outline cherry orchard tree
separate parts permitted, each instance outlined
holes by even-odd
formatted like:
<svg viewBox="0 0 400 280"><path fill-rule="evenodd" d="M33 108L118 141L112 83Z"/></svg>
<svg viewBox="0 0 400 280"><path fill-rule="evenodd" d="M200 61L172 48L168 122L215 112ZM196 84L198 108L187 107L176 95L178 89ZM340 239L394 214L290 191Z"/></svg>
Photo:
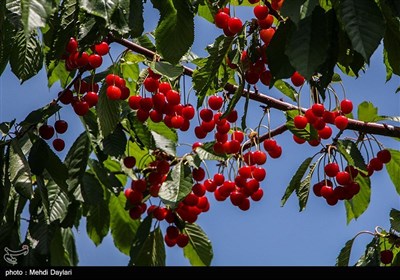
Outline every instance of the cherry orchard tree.
<svg viewBox="0 0 400 280"><path fill-rule="evenodd" d="M192 265L210 265L213 255L211 242L196 221L199 215L211 211L209 200L226 201L244 211L262 199L267 157L278 159L284 151L274 137L282 133L299 144L315 146L315 152L301 163L283 194L282 206L294 192L298 197L300 210L304 210L310 195L334 207L344 200L348 221L358 218L367 208L370 200L371 176L385 169L400 195L400 151L382 146L379 137L391 137L396 144L400 137L399 117L380 115L372 102L364 102L354 109L351 96L346 95L340 74L355 77L365 70L373 53L383 43L383 58L388 80L394 75L400 75L400 5L394 0L300 0L296 1L230 0L152 0L147 2L140 0L52 0L7 0L0 3L0 74L9 63L12 71L22 83L36 75L42 68L46 69L49 87L60 87L59 95L42 108L36 108L22 120L1 123L0 158L0 247L19 250L23 244L29 246L29 253L17 261L26 265L77 265L78 259L72 228L78 227L81 219L86 218L88 236L97 246L110 231L116 248L130 257L129 265L165 265L165 246L179 246ZM390 209L390 229L377 227L374 232L359 232L373 236L357 265L400 265L400 210ZM207 49L208 56L200 58L190 51L194 41L194 19L196 15L210 21L210 28L220 29L221 33ZM66 148L62 135L68 132L68 123L60 118L60 111L71 106L85 130L77 138L63 160L57 154ZM160 13L155 32L144 34L144 5L150 5ZM191 132L198 140L183 154L178 153L179 136ZM262 105L263 113L259 120L247 120L250 99ZM337 258L337 265L348 265L354 238L347 242ZM288 103L258 91L260 85L277 88ZM271 127L271 110L282 112L287 121L276 127ZM20 238L21 212L29 208L28 229ZM234 15L245 5L254 7L250 19L244 20ZM120 54L110 55L110 47L114 44L126 47ZM189 76L194 93L190 98L185 85ZM105 66L102 59L111 56L111 63ZM213 175L207 166L217 166ZM268 130L262 135L261 128Z"/></svg>

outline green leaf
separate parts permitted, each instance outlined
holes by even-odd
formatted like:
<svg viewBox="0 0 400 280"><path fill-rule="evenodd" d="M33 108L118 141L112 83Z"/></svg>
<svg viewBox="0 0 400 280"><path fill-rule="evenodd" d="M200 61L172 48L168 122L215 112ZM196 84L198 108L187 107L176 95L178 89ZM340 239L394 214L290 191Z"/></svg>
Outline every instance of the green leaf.
<svg viewBox="0 0 400 280"><path fill-rule="evenodd" d="M104 237L108 234L110 225L110 212L108 206L108 200L100 199L95 205L91 205L87 216L86 227L87 234L97 247L101 243ZM97 186L93 185L89 187L99 187L102 189L100 184Z"/></svg>
<svg viewBox="0 0 400 280"><path fill-rule="evenodd" d="M301 187L301 182L304 175L309 167L311 163L313 158L311 157L310 157L303 161L303 162L299 167L295 174L292 178L281 200L281 206L285 206L284 205L293 192Z"/></svg>
<svg viewBox="0 0 400 280"><path fill-rule="evenodd" d="M22 143L21 143L16 139L11 140L10 156L9 177L12 185L18 193L28 199L31 199L33 196L31 173L28 162L21 148Z"/></svg>
<svg viewBox="0 0 400 280"><path fill-rule="evenodd" d="M158 132L151 131L151 133L155 142L155 146L160 149L166 152L167 154L175 156L176 154L176 147L177 145L175 141L171 141L171 140L167 138L162 135L157 133Z"/></svg>
<svg viewBox="0 0 400 280"><path fill-rule="evenodd" d="M118 125L113 132L103 139L103 144L104 152L109 155L112 156L118 157L124 154L127 142L126 136L121 126L119 125Z"/></svg>
<svg viewBox="0 0 400 280"><path fill-rule="evenodd" d="M130 32L129 20L129 16L127 13L128 9L130 12L130 4L128 0L120 0L116 2L116 4L115 8L112 12L112 14L110 20L107 25L107 27L111 30L115 31L121 35L124 35Z"/></svg>
<svg viewBox="0 0 400 280"><path fill-rule="evenodd" d="M296 191L296 195L297 195L299 199L299 203L300 211L303 211L305 208L308 200L310 189L312 176L318 164L318 162L309 165L309 172L305 178L300 183L300 187L295 189Z"/></svg>
<svg viewBox="0 0 400 280"><path fill-rule="evenodd" d="M98 121L101 133L104 138L113 132L120 120L120 102L115 100L111 100L107 98L106 91L106 87L107 86L103 85L100 91L99 96L99 100L96 109L97 109Z"/></svg>
<svg viewBox="0 0 400 280"><path fill-rule="evenodd" d="M353 166L360 171L364 172L365 174L366 170L366 166L365 161L360 151L357 146L353 141L349 140L338 140L337 144L337 148L341 155L345 158L349 165Z"/></svg>
<svg viewBox="0 0 400 280"><path fill-rule="evenodd" d="M67 191L68 189L67 178L68 180L68 171L66 167L62 162L58 156L48 147L46 143L45 143L48 149L47 151L48 155L48 159L46 162L46 169L52 178L62 190Z"/></svg>
<svg viewBox="0 0 400 280"><path fill-rule="evenodd" d="M156 147L155 141L152 133L147 126L138 120L136 116L132 113L128 114L128 119L130 124L131 130L132 128L131 134L139 145L143 146L149 149L155 149Z"/></svg>
<svg viewBox="0 0 400 280"><path fill-rule="evenodd" d="M62 108L58 104L54 105L55 104L49 104L51 105L47 105L42 108L32 111L20 124L21 126L26 127L37 124L43 122L60 110Z"/></svg>
<svg viewBox="0 0 400 280"><path fill-rule="evenodd" d="M279 25L271 41L266 50L268 59L268 65L272 75L273 81L281 79L289 78L296 71L291 64L289 59L285 52L287 43L290 39L292 33L295 29L295 24L291 20L287 20ZM272 88L273 83L269 84Z"/></svg>
<svg viewBox="0 0 400 280"><path fill-rule="evenodd" d="M397 50L400 48L400 35L398 30L394 31L391 27L387 28L386 29L384 37L384 47L386 51L386 55L387 61L390 66L390 68L396 75L400 75L400 56Z"/></svg>
<svg viewBox="0 0 400 280"><path fill-rule="evenodd" d="M125 195L121 192L117 197L111 194L109 205L110 214L111 214L110 220L110 224L111 234L113 238L114 244L123 254L129 255L130 249L133 242L140 223L139 220L132 220L129 215L129 212L125 208L126 203L126 199Z"/></svg>
<svg viewBox="0 0 400 280"><path fill-rule="evenodd" d="M307 17L301 20L298 25L298 29L292 33L291 39L288 43L285 53L289 58L292 65L308 80L314 75L319 66L323 64L327 57L327 53L329 46L329 41L327 35L327 24L325 16L325 12L322 8L318 7L314 9L311 17Z"/></svg>
<svg viewBox="0 0 400 280"><path fill-rule="evenodd" d="M374 237L372 241L366 246L366 249L364 255L357 261L356 266L372 266L376 267L380 265L380 258L379 241L379 237Z"/></svg>
<svg viewBox="0 0 400 280"><path fill-rule="evenodd" d="M115 9L117 4L120 1L116 0L98 0L94 1L88 0L82 0L81 4L80 2L80 7L82 7L87 13L103 18L108 23L111 21L111 17Z"/></svg>
<svg viewBox="0 0 400 280"><path fill-rule="evenodd" d="M400 151L392 149L387 149L390 151L391 155L391 161L385 165L386 167L387 172L396 189L397 193L400 194Z"/></svg>
<svg viewBox="0 0 400 280"><path fill-rule="evenodd" d="M196 148L195 151L201 160L210 160L223 161L227 158L225 157L227 156L218 154L220 155L215 154L213 148L215 141L211 142L205 143L203 143L203 145Z"/></svg>
<svg viewBox="0 0 400 280"><path fill-rule="evenodd" d="M351 256L351 251L355 237L350 240L347 241L345 245L341 250L336 260L336 266L349 266L350 254Z"/></svg>
<svg viewBox="0 0 400 280"><path fill-rule="evenodd" d="M274 88L275 87L281 92L288 97L293 101L297 101L298 94L296 90L289 84L286 82L281 80L277 80L274 84Z"/></svg>
<svg viewBox="0 0 400 280"><path fill-rule="evenodd" d="M193 183L192 173L190 168L182 161L175 165L172 169L168 175L166 181L162 184L159 192L159 196L163 202L165 204L173 208L175 208L179 202L187 196L191 191Z"/></svg>
<svg viewBox="0 0 400 280"><path fill-rule="evenodd" d="M142 0L130 0L129 11L129 17L128 19L129 27L131 31L130 33L133 38L140 36L143 33L144 29L144 24L143 13L144 9Z"/></svg>
<svg viewBox="0 0 400 280"><path fill-rule="evenodd" d="M221 117L224 118L233 110L238 102L242 96L244 90L245 82L241 74L239 74L240 83L239 84L230 100L227 108Z"/></svg>
<svg viewBox="0 0 400 280"><path fill-rule="evenodd" d="M222 35L215 39L214 45L208 46L207 50L210 55L204 60L201 67L194 70L192 81L198 100L197 107L199 108L202 104L206 95L209 93L214 93L214 88L218 86L214 84L217 76L218 78L219 69L231 47L233 41L233 37L227 37Z"/></svg>
<svg viewBox="0 0 400 280"><path fill-rule="evenodd" d="M76 188L81 184L83 176L87 167L88 160L91 152L91 143L89 138L86 132L82 132L77 138L74 142L67 154L64 163L68 170L68 177L67 182L69 190L72 190Z"/></svg>
<svg viewBox="0 0 400 280"><path fill-rule="evenodd" d="M129 266L133 266L137 265L140 261L141 256L144 244L149 236L152 223L152 215L148 215L140 224L138 228L134 237L134 239L131 245Z"/></svg>
<svg viewBox="0 0 400 280"><path fill-rule="evenodd" d="M192 266L210 266L213 256L213 251L211 243L209 239L199 225L195 224L191 224L187 223L183 231L188 235L189 239L189 244L183 249L184 255L190 262Z"/></svg>
<svg viewBox="0 0 400 280"><path fill-rule="evenodd" d="M174 80L181 76L183 73L184 69L182 65L173 65L167 62L163 61L158 61L156 62L152 62L150 65L151 69L156 73L166 77L170 79L170 80Z"/></svg>
<svg viewBox="0 0 400 280"><path fill-rule="evenodd" d="M68 256L69 262L69 266L77 266L79 261L79 259L76 248L74 235L72 230L70 229L72 228L62 228L61 231L62 237L63 235L63 240L64 248Z"/></svg>
<svg viewBox="0 0 400 280"><path fill-rule="evenodd" d="M41 46L39 40L33 34L26 39L24 32L21 30L15 34L14 38L15 42L11 50L10 55L10 64L12 72L15 74L20 81L22 83L37 74L41 69L43 65L43 55Z"/></svg>
<svg viewBox="0 0 400 280"><path fill-rule="evenodd" d="M28 161L31 171L33 174L40 175L44 172L48 158L48 145L41 139L37 139L32 146L31 150L29 154Z"/></svg>
<svg viewBox="0 0 400 280"><path fill-rule="evenodd" d="M67 86L69 82L71 82L74 75L74 71L70 72L66 70L65 63L64 61L58 61L52 60L49 65L46 65L47 74L48 78L48 87L51 88L53 84L59 81L62 88L68 87Z"/></svg>
<svg viewBox="0 0 400 280"><path fill-rule="evenodd" d="M12 37L11 39L12 34L10 30L11 29L9 26L8 21L6 21L1 28L2 28L3 32L0 35L0 75L2 74L7 65L9 61L10 52L12 47L12 41L13 43ZM0 16L2 16L1 13Z"/></svg>
<svg viewBox="0 0 400 280"><path fill-rule="evenodd" d="M399 232L400 232L400 211L395 209L391 209L390 214L390 220L391 228L396 231Z"/></svg>
<svg viewBox="0 0 400 280"><path fill-rule="evenodd" d="M65 250L62 233L61 229L59 226L55 226L53 230L52 231L52 237L50 243L50 264L53 266L68 266L70 265L68 252Z"/></svg>
<svg viewBox="0 0 400 280"><path fill-rule="evenodd" d="M24 26L25 32L26 37L28 38L30 33L35 29L45 27L47 18L52 12L52 6L51 1L43 0L21 0L21 10L22 12L21 19Z"/></svg>
<svg viewBox="0 0 400 280"><path fill-rule="evenodd" d="M367 64L371 56L380 43L385 31L385 23L379 8L374 0L366 0L362 1L354 0L343 0L339 2L338 9L338 15L341 21L355 51L361 54Z"/></svg>
<svg viewBox="0 0 400 280"><path fill-rule="evenodd" d="M302 6L306 0L294 0L290 1L285 1L281 9L281 15L285 17L290 17L290 18L293 22L297 24L298 23L300 19L300 15L302 7Z"/></svg>
<svg viewBox="0 0 400 280"><path fill-rule="evenodd" d="M378 108L374 106L371 102L370 102L365 101L358 105L358 118L360 121L369 122L373 122L378 116Z"/></svg>
<svg viewBox="0 0 400 280"><path fill-rule="evenodd" d="M178 135L176 131L177 130L172 129L167 126L166 126L164 122L155 123L149 119L147 121L147 126L150 131L155 132L160 135L161 135L165 138L170 140L174 142L177 142L178 140Z"/></svg>
<svg viewBox="0 0 400 280"><path fill-rule="evenodd" d="M54 181L50 180L47 184L46 187L48 195L49 207L49 214L50 222L52 222L58 220L62 221L65 217L67 214L68 206L70 203L68 196Z"/></svg>
<svg viewBox="0 0 400 280"><path fill-rule="evenodd" d="M342 82L342 78L341 77L338 73L334 73L332 77L332 80L331 81L335 83L340 82Z"/></svg>
<svg viewBox="0 0 400 280"><path fill-rule="evenodd" d="M316 129L312 126L308 124L307 125L304 129L299 129L294 126L294 121L293 121L295 116L299 115L299 111L295 109L296 110L290 110L285 112L287 121L286 124L287 128L295 135L299 137L308 141L308 140L317 139L318 135Z"/></svg>
<svg viewBox="0 0 400 280"><path fill-rule="evenodd" d="M132 262L132 265L137 266L165 266L165 260L166 258L164 241L163 236L159 227L158 226L155 230L148 235L137 254L136 261Z"/></svg>
<svg viewBox="0 0 400 280"><path fill-rule="evenodd" d="M371 194L371 183L369 178L364 176L358 175L355 180L360 186L360 192L356 195L350 200L345 200L345 206L347 219L347 223L350 223L352 219L358 220L356 219L361 216L369 206Z"/></svg>
<svg viewBox="0 0 400 280"><path fill-rule="evenodd" d="M88 163L91 169L94 173L100 183L108 189L112 191L112 193L117 194L121 191L123 187L121 183L118 179L111 171L104 167L105 166L98 161L91 159L89 159Z"/></svg>
<svg viewBox="0 0 400 280"><path fill-rule="evenodd" d="M194 15L192 10L190 1L186 0L166 0L162 1L152 0L154 8L158 9L160 13L160 19L155 31L156 45L157 50L165 60L173 64L177 64L182 56L187 52L192 45L194 40Z"/></svg>

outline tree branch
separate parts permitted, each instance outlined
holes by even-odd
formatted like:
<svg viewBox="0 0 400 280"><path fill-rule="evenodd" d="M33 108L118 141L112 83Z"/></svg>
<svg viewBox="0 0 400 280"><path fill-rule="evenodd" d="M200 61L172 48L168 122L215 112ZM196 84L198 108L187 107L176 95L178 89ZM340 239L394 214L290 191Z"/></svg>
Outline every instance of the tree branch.
<svg viewBox="0 0 400 280"><path fill-rule="evenodd" d="M358 131L367 134L372 134L400 138L400 127L386 124L374 123L367 123L357 120L353 119L349 119L348 125L346 129L351 130ZM242 96L246 96L249 92L249 98L264 104L270 107L283 111L294 110L294 109L298 110L299 109L296 105L291 104L266 95L258 92L243 90ZM156 54L156 53L126 39L121 39L110 35L110 40L120 44L126 47L132 51L142 54L149 58L153 58ZM232 93L237 89L237 86L228 83L224 88L229 92ZM185 75L189 76L193 76L193 69L183 65ZM306 108L300 108L302 112L306 112Z"/></svg>

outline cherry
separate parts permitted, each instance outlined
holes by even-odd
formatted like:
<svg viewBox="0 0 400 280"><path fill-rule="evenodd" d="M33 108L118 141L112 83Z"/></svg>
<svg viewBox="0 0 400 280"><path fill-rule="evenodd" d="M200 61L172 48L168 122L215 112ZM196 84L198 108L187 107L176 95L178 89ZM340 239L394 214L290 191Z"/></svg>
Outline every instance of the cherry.
<svg viewBox="0 0 400 280"><path fill-rule="evenodd" d="M57 120L54 125L54 127L57 133L58 133L62 134L66 132L68 128L68 123L66 121L62 120Z"/></svg>
<svg viewBox="0 0 400 280"><path fill-rule="evenodd" d="M337 197L334 192L333 195L327 198L326 199L326 203L327 201L328 205L332 206L336 205L338 201L338 197Z"/></svg>
<svg viewBox="0 0 400 280"><path fill-rule="evenodd" d="M245 198L239 206L239 208L243 211L247 211L250 207L250 202L248 198Z"/></svg>
<svg viewBox="0 0 400 280"><path fill-rule="evenodd" d="M294 72L292 76L291 77L291 82L292 82L294 86L298 87L303 85L305 81L305 78L297 72Z"/></svg>
<svg viewBox="0 0 400 280"><path fill-rule="evenodd" d="M195 134L195 136L199 139L203 139L207 136L207 132L205 132L201 126L196 126L194 130Z"/></svg>
<svg viewBox="0 0 400 280"><path fill-rule="evenodd" d="M93 106L97 105L98 101L98 97L97 93L90 91L89 92L88 91L84 97L83 96L84 101L86 101L89 105L89 107L93 107Z"/></svg>
<svg viewBox="0 0 400 280"><path fill-rule="evenodd" d="M193 169L192 173L193 177L194 180L198 181L202 181L205 177L205 172L203 168L201 167L196 168L198 169Z"/></svg>
<svg viewBox="0 0 400 280"><path fill-rule="evenodd" d="M296 135L293 134L293 139L296 143L301 144L305 143L306 141L305 139L301 138Z"/></svg>
<svg viewBox="0 0 400 280"><path fill-rule="evenodd" d="M180 97L181 99L179 92L178 92L174 90L169 90L166 94L166 100L167 100L169 104L174 105L178 105L180 102Z"/></svg>
<svg viewBox="0 0 400 280"><path fill-rule="evenodd" d="M205 184L197 183L193 185L192 190L195 195L199 197L201 197L205 195L206 189L204 185Z"/></svg>
<svg viewBox="0 0 400 280"><path fill-rule="evenodd" d="M128 100L128 103L131 109L136 110L140 108L140 101L142 98L141 96L137 95L132 95L134 96L130 96Z"/></svg>
<svg viewBox="0 0 400 280"><path fill-rule="evenodd" d="M341 101L340 106L341 110L344 114L348 114L352 112L353 108L353 106L352 101L348 99L345 99Z"/></svg>
<svg viewBox="0 0 400 280"><path fill-rule="evenodd" d="M323 117L322 115L323 120L327 123L333 124L336 117L336 116L335 112L325 111L324 110Z"/></svg>
<svg viewBox="0 0 400 280"><path fill-rule="evenodd" d="M306 110L305 115L305 116L310 124L312 124L317 120L317 116L314 115L316 114L314 114L312 109L310 108Z"/></svg>
<svg viewBox="0 0 400 280"><path fill-rule="evenodd" d="M214 120L212 120L208 122L202 121L200 126L201 126L203 130L207 133L211 132L215 127L215 123Z"/></svg>
<svg viewBox="0 0 400 280"><path fill-rule="evenodd" d="M234 206L238 206L242 203L245 198L244 194L240 192L236 190L230 193L230 198L231 202Z"/></svg>
<svg viewBox="0 0 400 280"><path fill-rule="evenodd" d="M247 83L251 84L255 84L259 81L259 77L260 77L259 73L253 70L250 69L245 72L245 79Z"/></svg>
<svg viewBox="0 0 400 280"><path fill-rule="evenodd" d="M389 162L390 162L391 158L391 154L390 151L385 149L386 150L381 150L377 153L377 157L381 162L385 164Z"/></svg>
<svg viewBox="0 0 400 280"><path fill-rule="evenodd" d="M260 2L260 0L249 0L247 1L251 4L254 4Z"/></svg>
<svg viewBox="0 0 400 280"><path fill-rule="evenodd" d="M383 264L390 264L392 262L393 258L393 252L390 250L385 250L380 252L380 259Z"/></svg>
<svg viewBox="0 0 400 280"><path fill-rule="evenodd" d="M200 109L200 114L199 112L200 117L203 121L208 122L212 120L213 118L213 113L210 109L204 108L201 111Z"/></svg>
<svg viewBox="0 0 400 280"><path fill-rule="evenodd" d="M216 173L213 177L213 179L214 183L218 186L222 185L225 180L225 179L224 175L220 173Z"/></svg>
<svg viewBox="0 0 400 280"><path fill-rule="evenodd" d="M131 219L135 220L140 218L142 213L142 208L139 206L135 206L130 209L129 210L129 215L131 218Z"/></svg>
<svg viewBox="0 0 400 280"><path fill-rule="evenodd" d="M323 129L319 130L318 129L318 134L320 138L324 139L328 139L330 138L332 134L332 130L330 126L326 125L325 126Z"/></svg>
<svg viewBox="0 0 400 280"><path fill-rule="evenodd" d="M313 139L308 141L309 145L315 147L319 145L320 144L320 140L319 138L317 139Z"/></svg>
<svg viewBox="0 0 400 280"><path fill-rule="evenodd" d="M182 115L185 119L189 120L193 119L193 118L195 114L195 110L193 106L189 104L185 105L182 109Z"/></svg>
<svg viewBox="0 0 400 280"><path fill-rule="evenodd" d="M267 6L260 4L262 5L259 5L255 6L253 10L254 14L257 19L263 19L267 17L268 16L269 10Z"/></svg>
<svg viewBox="0 0 400 280"><path fill-rule="evenodd" d="M225 36L230 37L232 37L236 34L232 32L231 32L228 27L224 27L226 28L223 28L223 32Z"/></svg>
<svg viewBox="0 0 400 280"><path fill-rule="evenodd" d="M141 100L139 102L140 109L141 109L148 112L152 109L153 109L153 99L150 97L144 97L146 98L141 98Z"/></svg>
<svg viewBox="0 0 400 280"><path fill-rule="evenodd" d="M223 98L222 97L217 95L213 95L208 99L208 103L209 107L213 110L219 110L222 106L223 102Z"/></svg>
<svg viewBox="0 0 400 280"><path fill-rule="evenodd" d="M272 0L271 3L272 8L279 11L281 9L284 2L284 0Z"/></svg>
<svg viewBox="0 0 400 280"><path fill-rule="evenodd" d="M326 182L323 181L319 182L313 185L313 192L317 197L321 197L322 196L321 191L322 187L326 184L324 183Z"/></svg>
<svg viewBox="0 0 400 280"><path fill-rule="evenodd" d="M171 121L172 127L177 129L181 128L184 122L184 118L182 116L178 115L173 117L172 116Z"/></svg>
<svg viewBox="0 0 400 280"><path fill-rule="evenodd" d="M242 143L244 139L244 134L243 132L239 130L235 130L232 134L231 136L231 140L236 140L240 143Z"/></svg>
<svg viewBox="0 0 400 280"><path fill-rule="evenodd" d="M381 160L380 162L380 159L376 157L371 159L369 164L373 170L378 171L382 170L383 168L383 164Z"/></svg>
<svg viewBox="0 0 400 280"><path fill-rule="evenodd" d="M294 124L297 129L303 129L307 126L308 122L307 118L306 117L301 115L298 115L294 117Z"/></svg>
<svg viewBox="0 0 400 280"><path fill-rule="evenodd" d="M181 235L180 233L176 240L176 244L181 248L183 248L187 246L189 242L189 237L185 234L181 233Z"/></svg>
<svg viewBox="0 0 400 280"><path fill-rule="evenodd" d="M262 199L263 195L264 194L262 189L260 188L252 194L251 195L251 199L254 201L260 201Z"/></svg>
<svg viewBox="0 0 400 280"><path fill-rule="evenodd" d="M236 110L234 108L227 116L227 121L231 123L235 123L236 122L238 118L238 114Z"/></svg>
<svg viewBox="0 0 400 280"><path fill-rule="evenodd" d="M335 119L334 123L338 129L343 130L347 127L348 123L348 118L345 116L337 116Z"/></svg>
<svg viewBox="0 0 400 280"><path fill-rule="evenodd" d="M125 166L125 167L129 168L133 168L135 166L136 162L136 161L135 157L132 156L128 156L124 158L123 162Z"/></svg>
<svg viewBox="0 0 400 280"><path fill-rule="evenodd" d="M143 83L143 84L145 88L148 92L156 92L158 90L159 86L159 82L158 80L153 78L154 77L147 76L149 77L146 77Z"/></svg>
<svg viewBox="0 0 400 280"><path fill-rule="evenodd" d="M238 172L241 177L246 178L250 178L252 174L251 166L243 166L239 168Z"/></svg>
<svg viewBox="0 0 400 280"><path fill-rule="evenodd" d="M268 151L276 149L277 145L277 144L276 140L272 139L266 139L265 141L264 139L263 145L265 150Z"/></svg>
<svg viewBox="0 0 400 280"><path fill-rule="evenodd" d="M128 87L124 86L119 88L121 89L121 95L120 99L122 100L126 100L130 95L130 91Z"/></svg>
<svg viewBox="0 0 400 280"><path fill-rule="evenodd" d="M239 141L235 140L231 140L230 142L229 140L229 150L231 154L236 154L240 152L241 146Z"/></svg>
<svg viewBox="0 0 400 280"><path fill-rule="evenodd" d="M339 171L339 167L337 163L331 162L333 163L328 163L324 168L324 170L327 176L331 177L335 177L338 173Z"/></svg>
<svg viewBox="0 0 400 280"><path fill-rule="evenodd" d="M67 52L72 53L73 53L77 52L78 44L78 43L75 38L71 37L68 43L66 48Z"/></svg>
<svg viewBox="0 0 400 280"><path fill-rule="evenodd" d="M71 90L67 89L63 90L65 91L58 92L60 93L58 94L60 102L66 105L70 104L73 100L73 92Z"/></svg>
<svg viewBox="0 0 400 280"><path fill-rule="evenodd" d="M107 97L111 100L119 100L121 96L121 91L119 87L115 86L108 86L106 90Z"/></svg>
<svg viewBox="0 0 400 280"><path fill-rule="evenodd" d="M54 139L52 144L53 144L54 149L57 151L61 151L65 148L65 144L64 140L60 139L61 138L58 138Z"/></svg>
<svg viewBox="0 0 400 280"><path fill-rule="evenodd" d="M108 54L109 50L109 46L107 42L102 42L100 43L95 45L95 52L100 55L103 56L107 54Z"/></svg>
<svg viewBox="0 0 400 280"><path fill-rule="evenodd" d="M166 235L171 239L177 239L179 235L179 231L177 227L173 226L168 226L166 230Z"/></svg>
<svg viewBox="0 0 400 280"><path fill-rule="evenodd" d="M257 167L252 170L252 174L253 178L260 182L264 180L266 176L266 172L264 168L260 167Z"/></svg>
<svg viewBox="0 0 400 280"><path fill-rule="evenodd" d="M258 19L258 24L261 29L267 29L271 27L273 23L274 19L272 15L268 14L266 18L260 19Z"/></svg>
<svg viewBox="0 0 400 280"><path fill-rule="evenodd" d="M76 114L80 116L84 116L89 110L89 105L86 101L82 100L74 103L73 108Z"/></svg>
<svg viewBox="0 0 400 280"><path fill-rule="evenodd" d="M273 37L275 33L275 29L271 27L269 28L260 30L260 39L267 45L269 44Z"/></svg>
<svg viewBox="0 0 400 280"><path fill-rule="evenodd" d="M77 51L74 55L74 58L76 63L78 67L83 67L87 65L88 64L88 60L89 56L87 52L85 52L79 53Z"/></svg>
<svg viewBox="0 0 400 280"><path fill-rule="evenodd" d="M268 70L263 71L260 75L260 80L264 85L269 86L270 84L271 78L272 80L272 75L270 71Z"/></svg>
<svg viewBox="0 0 400 280"><path fill-rule="evenodd" d="M224 12L218 12L215 16L214 18L215 24L217 27L223 29L228 27L228 22L230 18L229 14L228 14Z"/></svg>
<svg viewBox="0 0 400 280"><path fill-rule="evenodd" d="M312 105L312 108L311 108L315 116L320 117L322 117L325 110L324 105L320 103L316 103Z"/></svg>
<svg viewBox="0 0 400 280"><path fill-rule="evenodd" d="M273 149L268 151L268 153L270 156L270 157L275 159L280 157L282 154L282 147L278 145Z"/></svg>
<svg viewBox="0 0 400 280"><path fill-rule="evenodd" d="M336 181L339 183L337 184L346 185L350 183L351 183L352 179L351 181L351 176L348 172L344 171L340 171L342 172L338 172L336 176Z"/></svg>
<svg viewBox="0 0 400 280"><path fill-rule="evenodd" d="M147 183L145 179L141 179L137 180L133 180L131 183L131 189L137 192L142 193L146 191L147 187ZM131 158L135 159L133 157L126 157L124 160L124 165L129 168L131 168L135 165L135 164ZM129 158L129 162L126 162L125 164L125 159L127 159ZM132 166L132 167L128 167L131 166ZM133 165L132 164L133 162Z"/></svg>
<svg viewBox="0 0 400 280"><path fill-rule="evenodd" d="M254 163L259 164L257 165L261 165L265 163L267 159L266 154L263 152L259 150L258 150L253 153L253 159Z"/></svg>
<svg viewBox="0 0 400 280"><path fill-rule="evenodd" d="M115 82L118 76L114 74L108 74L105 79L105 81L108 86L115 85Z"/></svg>
<svg viewBox="0 0 400 280"><path fill-rule="evenodd" d="M44 124L39 129L39 134L43 139L47 140L51 139L54 135L55 131L54 132L54 127L50 125Z"/></svg>
<svg viewBox="0 0 400 280"><path fill-rule="evenodd" d="M231 17L233 18L229 18L228 23L228 27L229 31L235 34L239 33L241 30L243 25L241 20L240 19L236 17Z"/></svg>
<svg viewBox="0 0 400 280"><path fill-rule="evenodd" d="M326 199L333 196L334 194L334 190L332 186L325 185L324 184L321 188L320 192L321 196L325 198Z"/></svg>
<svg viewBox="0 0 400 280"><path fill-rule="evenodd" d="M101 56L97 54L91 54L88 59L88 62L91 67L96 68L100 67L102 63L102 61L103 61Z"/></svg>
<svg viewBox="0 0 400 280"><path fill-rule="evenodd" d="M205 187L208 192L214 192L217 188L217 186L212 179L209 179L205 180L203 184L204 184Z"/></svg>

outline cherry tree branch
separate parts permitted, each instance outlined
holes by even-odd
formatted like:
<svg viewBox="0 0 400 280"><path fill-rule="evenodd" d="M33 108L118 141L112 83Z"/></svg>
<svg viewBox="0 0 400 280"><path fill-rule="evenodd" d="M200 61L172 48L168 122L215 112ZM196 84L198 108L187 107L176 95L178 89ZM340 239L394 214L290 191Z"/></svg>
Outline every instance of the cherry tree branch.
<svg viewBox="0 0 400 280"><path fill-rule="evenodd" d="M368 123L350 118L346 129L361 132L365 134L372 134L400 138L400 127L387 124L375 123L370 122ZM243 90L242 96L246 96L248 94L250 99L254 100L281 111L285 111L299 109L296 105L291 104L258 92ZM116 42L126 47L132 51L142 54L149 58L153 58L156 54L156 53L126 39L122 39L111 36L110 35L110 40ZM193 69L183 65L183 74L189 76L193 76ZM230 93L234 93L238 86L227 83L225 89ZM306 112L306 108L299 108L302 112ZM260 139L264 137L267 138L264 134ZM279 133L285 132L283 131Z"/></svg>

